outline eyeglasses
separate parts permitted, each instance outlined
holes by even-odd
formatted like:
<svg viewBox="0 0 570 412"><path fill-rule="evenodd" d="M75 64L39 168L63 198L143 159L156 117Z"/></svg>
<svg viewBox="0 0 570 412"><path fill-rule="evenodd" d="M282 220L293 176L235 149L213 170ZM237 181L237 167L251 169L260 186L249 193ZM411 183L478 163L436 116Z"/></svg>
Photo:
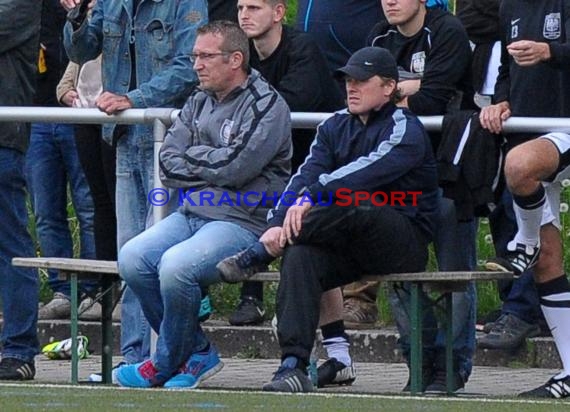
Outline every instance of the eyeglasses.
<svg viewBox="0 0 570 412"><path fill-rule="evenodd" d="M195 63L197 59L206 60L210 60L217 56L222 56L232 54L229 52L218 52L216 53L193 53L189 55L189 59L191 63Z"/></svg>

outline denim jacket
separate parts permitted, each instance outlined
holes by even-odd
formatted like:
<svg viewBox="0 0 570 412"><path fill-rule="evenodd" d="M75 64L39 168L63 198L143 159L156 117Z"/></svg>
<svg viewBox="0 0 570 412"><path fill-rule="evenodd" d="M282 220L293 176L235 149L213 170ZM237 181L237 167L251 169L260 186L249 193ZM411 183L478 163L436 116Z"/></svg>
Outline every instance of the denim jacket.
<svg viewBox="0 0 570 412"><path fill-rule="evenodd" d="M64 44L69 57L74 62L82 64L95 58L102 52L102 72L103 90L128 97L135 108L156 107L181 107L198 80L188 57L192 51L196 36L196 29L207 22L207 6L205 0L141 0L133 17L133 0L106 0L97 2L92 12L91 18L87 20L75 32L69 22L65 25L64 36ZM137 87L129 91L131 72L130 41L135 43ZM114 125L103 125L103 137L107 142L111 143Z"/></svg>

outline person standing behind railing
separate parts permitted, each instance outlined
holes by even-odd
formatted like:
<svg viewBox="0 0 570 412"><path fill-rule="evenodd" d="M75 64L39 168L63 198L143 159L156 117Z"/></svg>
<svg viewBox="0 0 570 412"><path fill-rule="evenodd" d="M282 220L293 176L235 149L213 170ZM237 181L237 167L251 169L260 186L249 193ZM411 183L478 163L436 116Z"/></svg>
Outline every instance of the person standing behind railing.
<svg viewBox="0 0 570 412"><path fill-rule="evenodd" d="M75 143L78 155L88 183L94 206L94 237L96 258L100 260L117 260L115 198L115 148L103 141L101 137L101 124L78 124L74 126ZM87 62L81 66L70 61L68 66L56 89L57 100L60 104L71 107L86 108L95 107L95 101L102 92L101 73L101 55L95 59ZM94 302L93 297L87 297L82 302L79 308L79 318L83 320L97 320L101 318L101 304ZM118 320L118 313L114 318Z"/></svg>
<svg viewBox="0 0 570 412"><path fill-rule="evenodd" d="M68 221L68 187L79 226L80 248L80 257L84 259L95 258L95 249L93 229L94 208L88 184L76 150L73 126L69 124L53 122L49 123L34 122L31 127L30 146L26 154L25 169L26 181L36 222L36 229L42 256L73 258L73 241ZM34 100L35 106L57 106L56 87L64 72L68 62L63 46L62 32L65 21L65 12L61 7L58 0L44 0L42 6L41 32L40 36L41 48L37 76L37 90ZM38 319L68 319L71 314L71 296L70 281L60 280L56 270L48 270L48 283L54 294L52 300L39 309ZM98 283L92 280L84 280L79 283L81 291L88 294L95 293Z"/></svg>
<svg viewBox="0 0 570 412"><path fill-rule="evenodd" d="M24 154L28 145L29 133L29 125L19 122L2 122L0 126L0 184L2 188L0 192L0 293L2 305L3 321L1 340L2 348L0 366L0 380L32 380L35 374L34 357L39 352L39 344L37 336L37 305L39 294L39 285L37 271L28 268L14 267L10 263L13 257L29 257L34 256L32 240L27 230L27 215L24 170ZM22 106L31 105L38 60L41 2L37 0L0 0L0 94L0 106Z"/></svg>
<svg viewBox="0 0 570 412"><path fill-rule="evenodd" d="M98 108L108 114L115 114L130 108L159 107L181 107L197 82L196 74L188 57L192 52L197 28L207 22L207 9L205 0L155 1L127 0L112 0L98 1L92 0L89 5L92 10L92 18L65 24L64 43L70 59L77 63L82 64L102 54L102 74L103 92L96 102ZM149 125L117 126L111 124L103 126L103 138L117 149L116 189L117 243L119 248L151 224L151 209L146 197L153 187L154 162L152 129ZM121 312L121 350L125 363L139 363L149 355L150 329L136 297L128 287L123 296ZM79 4L81 0L59 0L68 11Z"/></svg>

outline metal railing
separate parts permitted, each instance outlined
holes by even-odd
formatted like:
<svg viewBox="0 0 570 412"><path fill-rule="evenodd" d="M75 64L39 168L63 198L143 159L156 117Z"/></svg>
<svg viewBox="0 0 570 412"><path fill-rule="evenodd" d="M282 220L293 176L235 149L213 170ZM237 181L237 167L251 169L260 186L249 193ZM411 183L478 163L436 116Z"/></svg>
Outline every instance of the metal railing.
<svg viewBox="0 0 570 412"><path fill-rule="evenodd" d="M179 113L179 109L165 108L129 109L119 114L110 116L96 109L56 107L13 107L5 106L0 108L0 122L14 121L27 122L41 122L83 124L103 124L107 123L124 124L148 124L153 126L154 146L154 187L158 188L163 187L159 178L158 169L158 152L163 141L168 127L173 123ZM507 120L504 124L505 133L522 132L541 133L558 131L570 133L570 118L514 117ZM301 113L297 112L291 114L293 128L314 128L324 120L332 115L331 113ZM428 131L437 131L441 129L443 116L419 116L420 120ZM153 207L153 216L155 221L162 219L167 207Z"/></svg>

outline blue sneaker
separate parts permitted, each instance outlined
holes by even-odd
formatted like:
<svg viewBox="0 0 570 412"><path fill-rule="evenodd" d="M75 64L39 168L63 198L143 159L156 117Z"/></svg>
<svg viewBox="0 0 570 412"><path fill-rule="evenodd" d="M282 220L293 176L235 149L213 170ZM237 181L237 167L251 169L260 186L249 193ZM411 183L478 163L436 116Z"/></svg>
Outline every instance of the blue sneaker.
<svg viewBox="0 0 570 412"><path fill-rule="evenodd" d="M157 378L158 372L150 360L147 360L142 362L123 366L117 369L115 376L118 385L126 387L141 388L149 388L155 386L161 386L163 382L160 382Z"/></svg>
<svg viewBox="0 0 570 412"><path fill-rule="evenodd" d="M191 355L189 359L181 369L179 373L173 377L164 384L164 388L185 388L192 389L197 387L203 381L213 376L223 368L224 364L220 359L216 350L211 343L208 352L198 352Z"/></svg>

